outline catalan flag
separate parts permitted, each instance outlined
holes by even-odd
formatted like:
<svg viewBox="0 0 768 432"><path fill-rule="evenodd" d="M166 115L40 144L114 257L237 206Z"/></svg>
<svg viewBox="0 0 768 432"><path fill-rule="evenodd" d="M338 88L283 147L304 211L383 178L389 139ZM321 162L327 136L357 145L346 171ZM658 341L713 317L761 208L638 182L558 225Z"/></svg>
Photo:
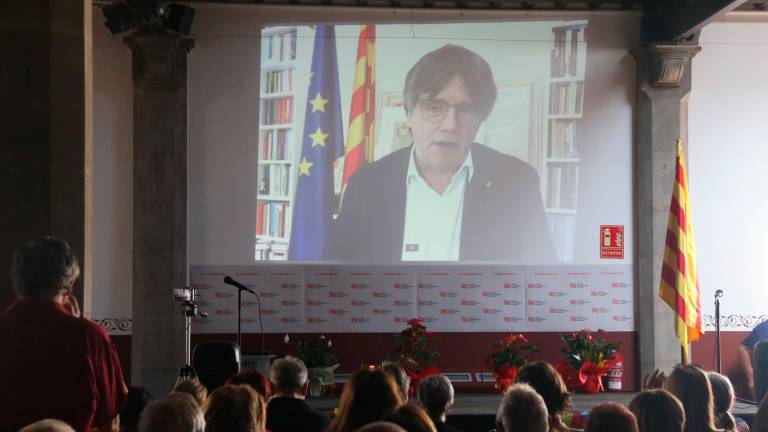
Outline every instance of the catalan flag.
<svg viewBox="0 0 768 432"><path fill-rule="evenodd" d="M374 144L375 96L375 25L361 25L359 36L350 113L349 125L345 150L345 157L342 184L342 192L352 174L372 160Z"/></svg>
<svg viewBox="0 0 768 432"><path fill-rule="evenodd" d="M684 363L688 363L688 344L697 340L703 333L702 316L699 281L696 268L694 235L683 149L678 139L675 182L671 201L664 257L661 276L659 295L675 311L675 332L683 348Z"/></svg>
<svg viewBox="0 0 768 432"><path fill-rule="evenodd" d="M335 32L334 27L318 25L316 29L306 107L300 160L288 255L290 260L318 260L322 259L328 237L334 199L333 166L334 161L343 155L343 138Z"/></svg>

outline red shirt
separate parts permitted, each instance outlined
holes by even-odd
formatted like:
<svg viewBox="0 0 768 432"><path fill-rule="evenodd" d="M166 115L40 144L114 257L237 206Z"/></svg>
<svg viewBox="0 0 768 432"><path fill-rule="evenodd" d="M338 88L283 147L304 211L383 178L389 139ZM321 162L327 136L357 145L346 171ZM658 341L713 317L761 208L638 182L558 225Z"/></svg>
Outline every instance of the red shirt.
<svg viewBox="0 0 768 432"><path fill-rule="evenodd" d="M103 425L116 416L125 398L125 385L122 371L115 348L103 327L87 319L73 317L60 303L50 300L24 300L14 303L0 318L0 432L15 431L32 422L47 418L55 418L67 422L78 432L86 432L91 428Z"/></svg>

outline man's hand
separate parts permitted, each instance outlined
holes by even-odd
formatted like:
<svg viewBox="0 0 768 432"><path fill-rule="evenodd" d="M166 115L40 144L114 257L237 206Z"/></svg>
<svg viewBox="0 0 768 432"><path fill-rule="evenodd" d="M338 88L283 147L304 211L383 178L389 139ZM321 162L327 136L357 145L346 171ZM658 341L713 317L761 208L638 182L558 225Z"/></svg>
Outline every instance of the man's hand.
<svg viewBox="0 0 768 432"><path fill-rule="evenodd" d="M79 318L81 315L79 304L76 297L70 292L65 294L63 298L63 303L62 303L64 307L68 312L74 316Z"/></svg>
<svg viewBox="0 0 768 432"><path fill-rule="evenodd" d="M667 378L664 372L657 369L651 374L646 373L643 380L643 389L645 390L662 388Z"/></svg>

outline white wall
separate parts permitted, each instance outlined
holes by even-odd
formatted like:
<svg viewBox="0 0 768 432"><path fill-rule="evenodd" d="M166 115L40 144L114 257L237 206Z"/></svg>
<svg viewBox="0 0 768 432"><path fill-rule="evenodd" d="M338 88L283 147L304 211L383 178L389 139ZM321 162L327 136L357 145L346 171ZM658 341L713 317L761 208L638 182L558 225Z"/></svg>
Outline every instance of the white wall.
<svg viewBox="0 0 768 432"><path fill-rule="evenodd" d="M721 303L721 314L731 318L725 330L742 330L753 325L755 318L768 315L768 291L764 287L764 271L768 266L768 231L763 227L768 215L768 201L765 197L765 189L768 184L768 105L768 21L759 21L755 14L729 14L725 20L707 26L702 33L700 41L703 50L693 59L693 82L689 108L689 147L688 162L689 184L697 246L697 258L702 297L705 314L714 315L713 297L715 290L721 289L726 293Z"/></svg>

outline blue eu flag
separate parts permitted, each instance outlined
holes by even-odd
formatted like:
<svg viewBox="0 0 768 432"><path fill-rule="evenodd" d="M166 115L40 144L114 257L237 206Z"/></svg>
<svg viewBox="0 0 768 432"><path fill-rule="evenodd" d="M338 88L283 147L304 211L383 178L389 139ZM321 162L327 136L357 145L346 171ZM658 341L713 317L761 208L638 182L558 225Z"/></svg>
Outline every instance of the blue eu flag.
<svg viewBox="0 0 768 432"><path fill-rule="evenodd" d="M328 240L332 215L331 211L334 201L333 178L333 161L343 155L344 147L335 36L334 26L316 26L311 72L302 140L301 158L298 167L298 177L296 195L294 203L289 251L289 260L321 260Z"/></svg>

